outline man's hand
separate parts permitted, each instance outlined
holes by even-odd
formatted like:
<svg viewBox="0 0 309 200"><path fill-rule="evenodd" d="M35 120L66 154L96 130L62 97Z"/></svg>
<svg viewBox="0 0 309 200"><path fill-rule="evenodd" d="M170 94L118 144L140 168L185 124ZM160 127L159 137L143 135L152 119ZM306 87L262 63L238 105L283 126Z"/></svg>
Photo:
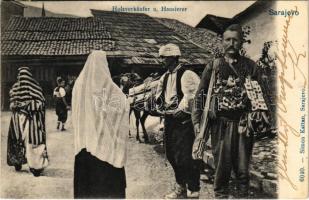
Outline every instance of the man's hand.
<svg viewBox="0 0 309 200"><path fill-rule="evenodd" d="M198 123L194 125L194 129L195 135L199 134L200 132L200 124Z"/></svg>

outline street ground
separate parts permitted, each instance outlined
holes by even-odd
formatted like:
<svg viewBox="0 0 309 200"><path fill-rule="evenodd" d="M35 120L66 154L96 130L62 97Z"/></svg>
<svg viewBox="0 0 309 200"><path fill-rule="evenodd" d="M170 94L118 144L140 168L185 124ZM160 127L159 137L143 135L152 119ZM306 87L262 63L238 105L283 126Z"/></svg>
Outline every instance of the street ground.
<svg viewBox="0 0 309 200"><path fill-rule="evenodd" d="M9 167L6 163L7 134L10 117L10 112L1 112L1 198L42 198L46 199L57 198L64 198L68 199L73 198L73 180L74 158L74 136L72 132L72 128L70 118L70 113L67 125L67 131L61 132L56 130L56 116L53 110L48 110L46 115L47 141L47 147L50 163L43 173L41 177L35 177L31 174L27 165L23 165L21 172L16 172L13 167ZM126 197L130 199L158 199L163 198L165 194L171 190L175 181L172 169L164 156L162 144L158 143L154 138L159 135L159 118L149 117L146 121L146 127L149 132L151 144L140 143L135 140L136 129L132 128L131 132L133 136L129 139L128 146L128 155L127 164L125 168L127 182ZM212 185L201 181L201 191L200 198L214 198L213 194ZM134 124L132 118L131 127Z"/></svg>

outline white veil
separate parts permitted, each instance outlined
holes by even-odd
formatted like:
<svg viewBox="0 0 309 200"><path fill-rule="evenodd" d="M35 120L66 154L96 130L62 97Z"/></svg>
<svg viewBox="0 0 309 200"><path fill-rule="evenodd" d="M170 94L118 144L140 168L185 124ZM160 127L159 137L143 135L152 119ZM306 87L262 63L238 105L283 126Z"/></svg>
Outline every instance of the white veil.
<svg viewBox="0 0 309 200"><path fill-rule="evenodd" d="M129 106L125 95L117 85L112 80L107 61L106 54L104 51L93 51L88 57L83 69L82 70L75 83L72 96L72 120L75 138L75 154L78 154L83 147L94 156L103 161L105 161L114 166L120 168L124 166L126 159L126 145L129 127Z"/></svg>

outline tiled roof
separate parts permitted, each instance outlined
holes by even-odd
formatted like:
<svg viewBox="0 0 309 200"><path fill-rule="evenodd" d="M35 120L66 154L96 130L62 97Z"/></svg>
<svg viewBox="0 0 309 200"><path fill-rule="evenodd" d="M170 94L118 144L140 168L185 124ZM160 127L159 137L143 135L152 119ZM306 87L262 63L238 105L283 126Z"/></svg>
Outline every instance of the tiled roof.
<svg viewBox="0 0 309 200"><path fill-rule="evenodd" d="M109 51L114 49L115 41L111 40L111 35L109 31L107 31L106 25L101 19L95 18L64 18L42 17L29 17L29 18L13 16L10 20L2 35L1 47L2 55L45 55L49 56L62 55L84 55L89 53L93 49L100 49Z"/></svg>
<svg viewBox="0 0 309 200"><path fill-rule="evenodd" d="M222 34L225 28L231 23L231 19L230 18L226 18L218 16L208 14L195 26L198 28L205 28L213 31L217 33Z"/></svg>
<svg viewBox="0 0 309 200"><path fill-rule="evenodd" d="M107 39L111 39L111 37L109 33L105 31L64 31L60 31L56 32L56 31L51 32L51 31L47 32L37 31L8 31L3 33L3 38L5 38L5 40L14 41L43 41L64 40L90 40Z"/></svg>
<svg viewBox="0 0 309 200"><path fill-rule="evenodd" d="M207 29L203 28L194 28L177 20L172 19L160 18L155 18L157 21L172 29L174 31L188 40L198 45L204 49L208 52L209 52L210 57L212 57L218 52L216 51L220 51L221 45L220 47L221 41L221 37L216 33Z"/></svg>
<svg viewBox="0 0 309 200"><path fill-rule="evenodd" d="M125 59L125 62L133 64L146 64L144 63L153 64L158 63L158 51L161 46L168 43L172 43L176 44L180 47L182 54L182 61L191 64L205 64L209 59L209 53L191 42L168 27L167 27L160 23L150 16L143 14L123 13L106 11L96 10L91 10L94 16L103 19L103 21L107 22L112 25L109 29L112 35L112 38L116 40L115 49L123 52L123 54L130 57L130 58Z"/></svg>
<svg viewBox="0 0 309 200"><path fill-rule="evenodd" d="M108 51L108 55L115 56L120 56L124 58L124 62L130 64L156 64L159 62L158 57L158 51L161 46L168 43L174 43L180 46L182 53L182 61L191 64L202 64L206 63L210 56L208 52L194 44L172 30L145 14L122 13L92 10L95 17L85 18L67 18L45 17L34 17L30 18L20 17L12 17L8 25L2 34L2 55L46 55L50 56L65 55L84 55L89 54L92 49L99 49Z"/></svg>
<svg viewBox="0 0 309 200"><path fill-rule="evenodd" d="M53 41L47 40L49 41L3 41L1 45L2 51L2 55L45 55L49 56L58 55L83 55L88 54L91 50L96 49L109 50L114 47L114 41L104 40L61 40L57 41L53 40Z"/></svg>
<svg viewBox="0 0 309 200"><path fill-rule="evenodd" d="M91 17L85 18L73 18L65 17L67 18L59 17L60 18L52 17L12 17L7 27L6 26L6 31L33 31L46 32L50 32L57 31L55 32L65 31L63 32L70 31L106 31L106 24L100 19Z"/></svg>

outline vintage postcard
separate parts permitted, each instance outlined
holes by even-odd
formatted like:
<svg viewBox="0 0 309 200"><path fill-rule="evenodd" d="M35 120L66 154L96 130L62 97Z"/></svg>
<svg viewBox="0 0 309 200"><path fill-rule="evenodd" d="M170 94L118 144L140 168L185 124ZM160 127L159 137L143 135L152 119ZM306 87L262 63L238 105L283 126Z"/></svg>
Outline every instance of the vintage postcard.
<svg viewBox="0 0 309 200"><path fill-rule="evenodd" d="M0 199L70 199L74 198L131 199L308 199L308 193L308 48L308 1L61 1L1 0L1 169Z"/></svg>

